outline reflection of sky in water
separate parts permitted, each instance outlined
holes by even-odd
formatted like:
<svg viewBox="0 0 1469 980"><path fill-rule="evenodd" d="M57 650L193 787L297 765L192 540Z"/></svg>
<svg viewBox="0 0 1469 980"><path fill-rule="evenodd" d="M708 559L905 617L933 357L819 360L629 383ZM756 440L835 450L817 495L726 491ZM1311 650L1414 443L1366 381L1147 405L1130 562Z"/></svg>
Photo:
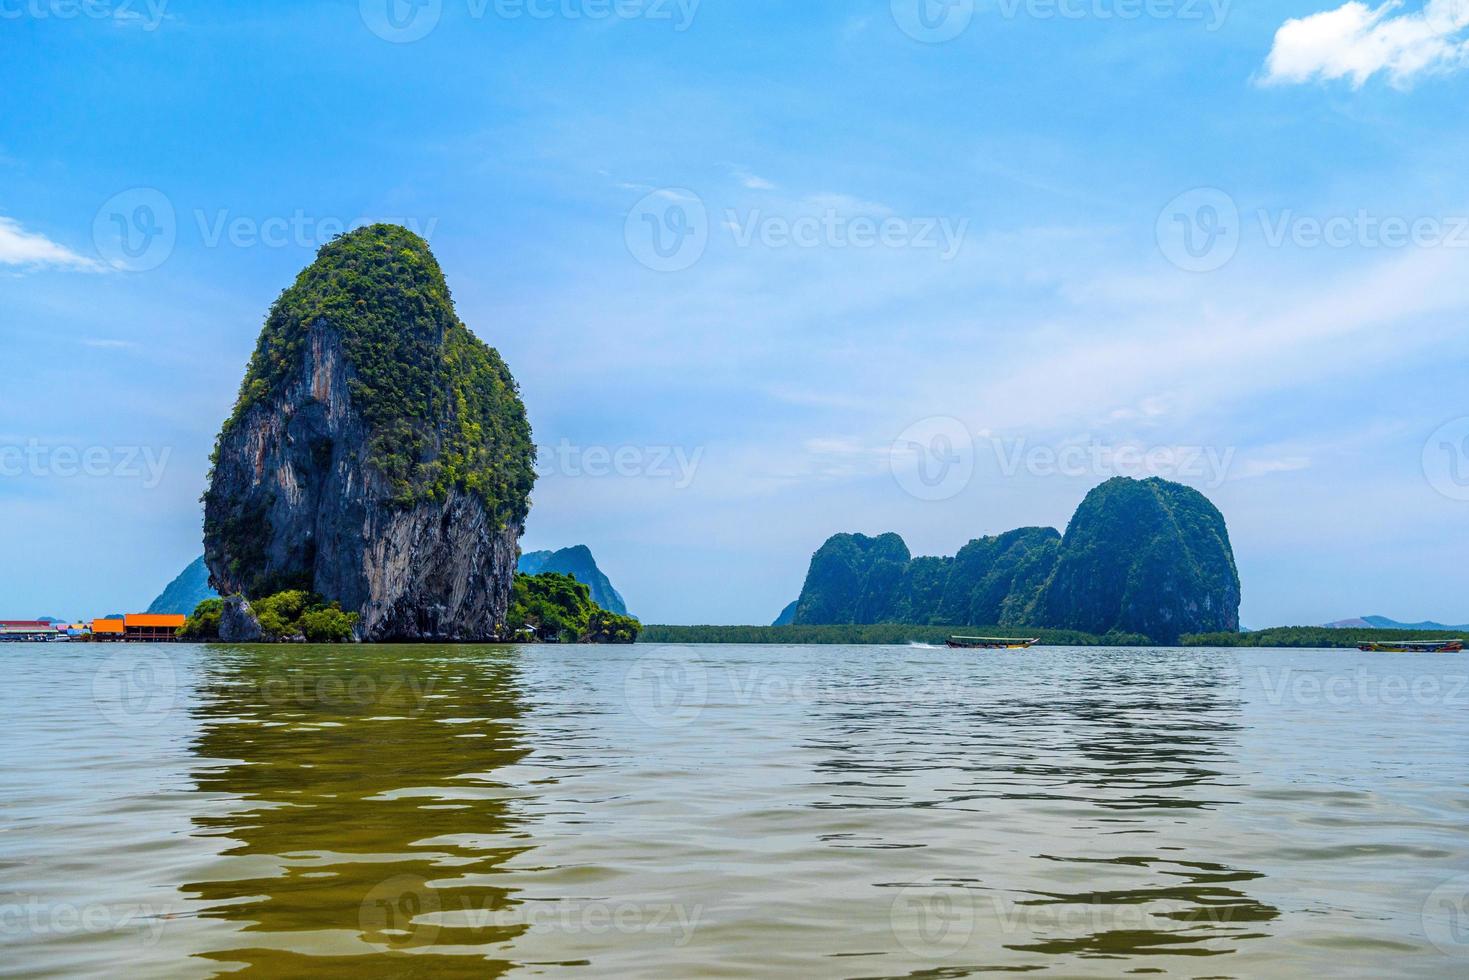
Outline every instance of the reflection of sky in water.
<svg viewBox="0 0 1469 980"><path fill-rule="evenodd" d="M7 960L29 975L109 974L121 955L158 975L480 975L515 968L677 977L713 972L854 976L1043 969L1093 977L1145 970L1185 975L1443 975L1469 948L1455 938L1469 854L1464 842L1466 706L1452 701L1463 658L1395 658L1351 653L1037 650L1023 655L859 648L332 648L112 650L23 647L0 651L10 662L6 762L0 770L0 893L30 896L43 909L90 904L111 910L101 931L3 933ZM1350 678L1355 691L1396 672L1439 694L1404 706L1356 694L1345 703L1312 697L1310 679Z"/></svg>

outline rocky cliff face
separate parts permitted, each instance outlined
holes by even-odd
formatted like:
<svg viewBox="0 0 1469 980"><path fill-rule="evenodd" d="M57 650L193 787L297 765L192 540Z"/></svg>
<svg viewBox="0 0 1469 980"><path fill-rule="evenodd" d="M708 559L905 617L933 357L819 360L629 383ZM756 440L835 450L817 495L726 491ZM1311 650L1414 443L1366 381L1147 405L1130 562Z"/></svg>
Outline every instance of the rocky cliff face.
<svg viewBox="0 0 1469 980"><path fill-rule="evenodd" d="M221 431L205 505L205 556L212 586L222 594L260 598L288 588L306 589L361 614L360 633L367 640L481 640L494 638L505 619L517 550L533 479L530 431L513 379L496 352L474 337L458 319L440 269L423 240L400 227L379 225L345 235L328 245L273 307L249 366L236 409Z"/></svg>
<svg viewBox="0 0 1469 980"><path fill-rule="evenodd" d="M795 606L793 622L802 625L897 623L966 626L1025 626L1074 629L1101 635L1112 632L1144 635L1171 644L1186 632L1237 631L1240 585L1222 514L1196 490L1161 480L1114 479L1091 491L1076 513L1064 538L1052 528L1025 528L969 542L954 558L912 557L901 538L891 533L877 538L846 534L832 537L813 558L803 591Z"/></svg>

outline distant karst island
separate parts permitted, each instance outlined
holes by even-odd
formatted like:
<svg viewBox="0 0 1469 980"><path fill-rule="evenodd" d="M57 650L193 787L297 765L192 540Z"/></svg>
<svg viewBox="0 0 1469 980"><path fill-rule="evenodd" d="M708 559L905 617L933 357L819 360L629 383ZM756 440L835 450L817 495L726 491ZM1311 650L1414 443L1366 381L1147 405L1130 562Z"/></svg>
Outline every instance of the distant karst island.
<svg viewBox="0 0 1469 980"><path fill-rule="evenodd" d="M1077 631L1101 637L1137 636L1172 645L1187 633L1238 632L1241 586L1223 515L1197 490L1160 479L1115 478L1091 490L1074 515L1064 536L1053 528L1024 528L972 541L952 557L913 557L899 535L840 534L831 538L814 554L801 595L774 624L801 626L898 623L922 625L1025 627Z"/></svg>

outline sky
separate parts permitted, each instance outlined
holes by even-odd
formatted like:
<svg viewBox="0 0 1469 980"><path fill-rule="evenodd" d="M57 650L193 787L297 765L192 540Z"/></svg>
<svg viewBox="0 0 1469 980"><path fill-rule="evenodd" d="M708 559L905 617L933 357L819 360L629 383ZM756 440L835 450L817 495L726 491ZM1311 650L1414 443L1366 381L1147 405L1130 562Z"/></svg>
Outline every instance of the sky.
<svg viewBox="0 0 1469 980"><path fill-rule="evenodd" d="M542 455L524 549L586 545L644 622L766 624L799 592L810 555L835 532L900 532L915 554L952 554L971 538L1024 525L1064 526L1087 491L1109 477L1161 475L1201 489L1226 516L1243 584L1245 626L1309 624L1362 615L1468 622L1469 468L1469 167L1469 1L1335 4L1334 0L258 0L0 0L0 528L0 617L78 617L140 610L198 553L208 456L271 302L334 233L371 220L395 220L426 236L446 273L462 320L503 355L519 381Z"/></svg>

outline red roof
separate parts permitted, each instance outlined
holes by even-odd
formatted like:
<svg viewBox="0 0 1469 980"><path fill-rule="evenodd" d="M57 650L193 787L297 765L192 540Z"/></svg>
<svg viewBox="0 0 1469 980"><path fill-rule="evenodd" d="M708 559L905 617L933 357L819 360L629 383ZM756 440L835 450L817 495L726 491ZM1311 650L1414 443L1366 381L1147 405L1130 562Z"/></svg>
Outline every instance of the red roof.
<svg viewBox="0 0 1469 980"><path fill-rule="evenodd" d="M39 621L10 621L0 620L0 628L24 628L28 629L43 628L53 628L52 624Z"/></svg>

